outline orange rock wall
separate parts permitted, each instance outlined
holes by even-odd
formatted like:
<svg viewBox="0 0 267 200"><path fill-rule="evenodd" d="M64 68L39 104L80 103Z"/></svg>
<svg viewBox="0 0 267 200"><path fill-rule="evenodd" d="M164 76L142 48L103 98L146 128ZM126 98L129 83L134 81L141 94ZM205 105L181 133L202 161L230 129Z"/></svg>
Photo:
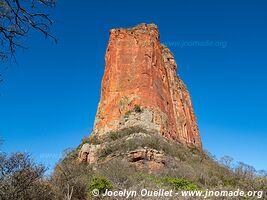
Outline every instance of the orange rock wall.
<svg viewBox="0 0 267 200"><path fill-rule="evenodd" d="M188 144L192 144L201 150L201 141L191 101L190 96L184 84L176 74L177 66L173 56L169 49L160 44L158 28L153 24L142 24L133 28L127 29L111 29L110 36L105 58L106 66L102 82L101 97L95 122L94 134L104 134L111 130L115 130L120 129L121 125L120 120L128 111L133 109L135 105L137 105L152 112L152 117L151 122L157 126L160 133L166 137Z"/></svg>

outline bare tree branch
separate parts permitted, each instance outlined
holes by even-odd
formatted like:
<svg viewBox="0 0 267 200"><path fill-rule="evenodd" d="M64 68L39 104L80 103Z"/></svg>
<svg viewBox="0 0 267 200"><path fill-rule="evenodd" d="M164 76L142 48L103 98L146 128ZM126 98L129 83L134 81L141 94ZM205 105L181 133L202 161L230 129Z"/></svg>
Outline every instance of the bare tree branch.
<svg viewBox="0 0 267 200"><path fill-rule="evenodd" d="M33 162L29 155L24 153L14 153L9 155L0 151L0 200L19 199L26 199L33 200L38 199L47 200L54 199L52 189L44 179L45 168L43 165L39 165Z"/></svg>
<svg viewBox="0 0 267 200"><path fill-rule="evenodd" d="M30 30L36 30L42 33L46 38L50 38L56 42L57 40L50 32L50 28L53 22L49 15L44 11L48 9L46 8L51 8L55 6L55 0L0 0L0 62L3 62L11 58L14 58L15 53L18 48L26 48L21 40L26 37L27 37Z"/></svg>

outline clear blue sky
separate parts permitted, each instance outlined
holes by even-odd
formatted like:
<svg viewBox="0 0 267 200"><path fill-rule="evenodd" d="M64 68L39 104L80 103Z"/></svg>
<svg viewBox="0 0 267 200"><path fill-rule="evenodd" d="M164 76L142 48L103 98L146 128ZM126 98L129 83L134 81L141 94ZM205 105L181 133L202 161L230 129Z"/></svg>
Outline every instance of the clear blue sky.
<svg viewBox="0 0 267 200"><path fill-rule="evenodd" d="M48 40L43 40L40 34L33 33L25 42L31 48L26 51L20 51L17 55L18 65L13 65L4 75L5 81L0 86L0 135L5 141L2 150L7 151L29 151L37 161L45 164L51 169L58 160L63 150L70 147L76 147L84 136L88 136L92 128L100 93L101 81L104 69L104 56L109 34L109 29L116 27L130 27L144 22L157 24L161 34L161 41L167 43L174 54L178 64L179 74L189 88L197 117L204 148L217 156L228 155L253 166L257 169L267 169L267 161L266 157L267 147L267 94L266 90L267 86L267 8L266 1L233 1L227 0L193 1L189 0L167 1L145 1L141 0L129 1L109 1L59 0L57 7L52 13L56 21L53 32L59 39L57 46ZM188 45L183 48L177 44L184 41ZM203 46L202 41L209 41L210 46ZM219 42L223 42L223 46L218 46Z"/></svg>

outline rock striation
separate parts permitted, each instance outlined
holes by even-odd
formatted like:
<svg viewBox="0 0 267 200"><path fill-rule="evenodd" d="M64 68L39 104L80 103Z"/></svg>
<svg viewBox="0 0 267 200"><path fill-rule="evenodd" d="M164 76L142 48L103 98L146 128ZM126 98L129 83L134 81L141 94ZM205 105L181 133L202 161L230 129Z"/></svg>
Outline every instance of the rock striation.
<svg viewBox="0 0 267 200"><path fill-rule="evenodd" d="M132 28L120 28L111 30L105 58L106 65L102 81L101 98L99 103L94 126L93 134L100 138L111 131L115 131L126 127L139 126L147 130L154 131L169 139L175 140L188 145L192 145L200 149L202 148L200 136L190 96L188 91L182 80L177 75L177 65L173 55L169 49L160 43L158 27L153 24L141 24Z"/></svg>

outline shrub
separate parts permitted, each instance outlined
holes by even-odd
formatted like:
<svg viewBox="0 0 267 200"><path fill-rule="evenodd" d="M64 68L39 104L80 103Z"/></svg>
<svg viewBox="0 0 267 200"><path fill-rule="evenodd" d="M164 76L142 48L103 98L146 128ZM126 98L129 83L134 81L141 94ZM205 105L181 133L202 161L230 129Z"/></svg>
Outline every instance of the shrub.
<svg viewBox="0 0 267 200"><path fill-rule="evenodd" d="M135 105L133 109L127 111L124 116L126 118L128 118L131 113L133 112L137 113L141 113L143 111L140 106L141 105Z"/></svg>
<svg viewBox="0 0 267 200"><path fill-rule="evenodd" d="M107 190L111 190L113 188L111 183L110 182L107 178L103 176L98 176L100 177L93 177L92 181L89 183L88 190L88 195L90 196L92 195L92 191L96 189L100 192L98 193L101 194L105 192Z"/></svg>
<svg viewBox="0 0 267 200"><path fill-rule="evenodd" d="M54 194L51 187L49 181L44 179L44 174L46 170L43 165L39 165L33 162L29 155L25 153L13 153L10 155L0 152L0 167L1 171L0 176L0 200L19 199L27 199L31 200L34 199L38 199L47 200L54 199Z"/></svg>
<svg viewBox="0 0 267 200"><path fill-rule="evenodd" d="M82 144L81 142L82 145L86 143L90 143L90 140L88 136L84 136L82 140Z"/></svg>
<svg viewBox="0 0 267 200"><path fill-rule="evenodd" d="M115 151L124 152L131 151L136 149L140 147L146 147L151 148L157 150L163 150L167 155L179 158L181 160L186 160L186 156L187 157L189 158L190 154L187 149L177 142L172 142L170 141L168 142L163 139L163 137L155 133L151 133L144 129L140 127L136 126L137 127L131 127L122 129L116 132L111 132L107 134L109 139L105 140L108 142L105 146L99 153L99 157L104 157L111 154L117 152ZM146 134L143 137L139 137L129 138L126 140L125 136L129 136L135 133L142 133Z"/></svg>
<svg viewBox="0 0 267 200"><path fill-rule="evenodd" d="M108 135L109 139L114 140L112 141L119 139L120 138L120 134L119 136L118 132L117 132L112 131L108 133Z"/></svg>
<svg viewBox="0 0 267 200"><path fill-rule="evenodd" d="M138 132L146 133L148 132L144 129L138 126L132 126L134 127L129 127L121 129L117 131L111 131L108 133L107 134L107 138L108 136L107 140L105 138L105 141L110 141L110 140L113 141L120 139L126 136L128 136L134 133L140 133Z"/></svg>
<svg viewBox="0 0 267 200"><path fill-rule="evenodd" d="M97 136L92 133L89 138L88 141L89 144L95 144L93 145L101 144L102 143L102 139L101 141Z"/></svg>
<svg viewBox="0 0 267 200"><path fill-rule="evenodd" d="M186 180L182 179L169 177L162 178L162 182L169 185L176 190L195 190L199 189L199 187L193 183L190 182Z"/></svg>
<svg viewBox="0 0 267 200"><path fill-rule="evenodd" d="M83 138L80 145L76 148L78 149L81 148L83 144L87 143L96 145L99 144L103 143L102 140L100 140L97 136L92 133L91 134L88 138L88 136L83 137Z"/></svg>
<svg viewBox="0 0 267 200"><path fill-rule="evenodd" d="M134 184L139 182L135 180L139 177L138 176L139 172L135 171L137 170L125 160L123 160L119 158L115 158L111 160L102 164L99 168L98 173L105 176L106 177L112 182L112 184L120 188L127 188L131 186L132 185L136 185Z"/></svg>
<svg viewBox="0 0 267 200"><path fill-rule="evenodd" d="M119 133L120 134L124 136L130 135L134 133L140 133L138 132L147 133L149 132L141 127L137 126L133 126L131 127L124 128L118 131Z"/></svg>
<svg viewBox="0 0 267 200"><path fill-rule="evenodd" d="M135 105L133 110L135 111L133 112L139 113L143 112L142 111L141 107L139 105Z"/></svg>
<svg viewBox="0 0 267 200"><path fill-rule="evenodd" d="M199 183L199 179L201 176L192 166L185 162L177 160L173 160L172 162L167 163L167 165L157 174L162 177L169 177L185 179L187 180L195 183L195 182Z"/></svg>
<svg viewBox="0 0 267 200"><path fill-rule="evenodd" d="M65 196L69 193L69 189L73 191L71 200L85 200L87 197L87 185L88 181L92 179L93 174L94 174L91 166L84 163L80 164L77 163L77 156L72 156L78 151L74 151L67 154L66 154L64 158L60 161L59 162L55 168L51 178L52 178L51 183L53 187L54 192L55 190L56 198L54 199L65 199Z"/></svg>
<svg viewBox="0 0 267 200"><path fill-rule="evenodd" d="M125 114L124 117L127 118L129 117L132 112L132 110L128 110Z"/></svg>

